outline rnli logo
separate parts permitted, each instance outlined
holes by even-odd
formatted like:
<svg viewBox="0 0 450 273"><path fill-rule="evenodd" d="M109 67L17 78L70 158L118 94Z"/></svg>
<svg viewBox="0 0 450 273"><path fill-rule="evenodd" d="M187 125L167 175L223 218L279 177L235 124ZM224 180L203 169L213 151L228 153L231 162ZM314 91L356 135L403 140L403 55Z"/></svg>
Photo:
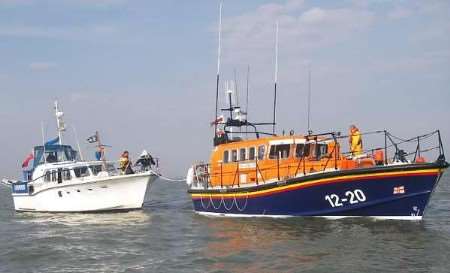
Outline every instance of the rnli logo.
<svg viewBox="0 0 450 273"><path fill-rule="evenodd" d="M399 194L403 194L405 193L405 189L404 186L397 186L399 187L394 187L393 192L394 195Z"/></svg>

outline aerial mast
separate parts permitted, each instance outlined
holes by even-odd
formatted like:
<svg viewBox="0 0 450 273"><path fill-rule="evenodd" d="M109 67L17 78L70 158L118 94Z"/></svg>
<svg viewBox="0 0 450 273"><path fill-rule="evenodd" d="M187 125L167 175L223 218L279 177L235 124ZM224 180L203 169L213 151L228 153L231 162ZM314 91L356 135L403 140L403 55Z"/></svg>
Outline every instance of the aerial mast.
<svg viewBox="0 0 450 273"><path fill-rule="evenodd" d="M274 85L274 92L273 111L273 134L275 134L276 118L276 112L277 92L277 88L278 68L278 20L276 23L276 30L275 49L275 66Z"/></svg>
<svg viewBox="0 0 450 273"><path fill-rule="evenodd" d="M221 41L222 21L222 10L223 2L221 1L219 5L219 19L218 40L218 52L217 67L216 88L215 108L214 127L214 138L216 137L217 129L218 108L219 87L220 71L221 48Z"/></svg>
<svg viewBox="0 0 450 273"><path fill-rule="evenodd" d="M307 116L308 134L310 135L312 134L310 118L311 108L311 65L312 64L308 63L308 95Z"/></svg>
<svg viewBox="0 0 450 273"><path fill-rule="evenodd" d="M63 119L63 115L65 114L61 111L60 110L58 106L58 102L57 99L54 103L55 109L55 113L57 124L58 137L59 141L59 145L62 145L62 134L65 130L65 125Z"/></svg>

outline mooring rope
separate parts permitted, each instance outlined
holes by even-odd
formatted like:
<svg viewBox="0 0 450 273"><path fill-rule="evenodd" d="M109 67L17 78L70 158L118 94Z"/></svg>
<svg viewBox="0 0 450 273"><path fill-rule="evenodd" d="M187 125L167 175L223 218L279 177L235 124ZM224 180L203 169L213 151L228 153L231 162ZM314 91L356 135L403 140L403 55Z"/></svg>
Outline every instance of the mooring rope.
<svg viewBox="0 0 450 273"><path fill-rule="evenodd" d="M158 176L164 180L166 180L172 182L184 182L187 180L185 179L178 179L170 178L160 175Z"/></svg>

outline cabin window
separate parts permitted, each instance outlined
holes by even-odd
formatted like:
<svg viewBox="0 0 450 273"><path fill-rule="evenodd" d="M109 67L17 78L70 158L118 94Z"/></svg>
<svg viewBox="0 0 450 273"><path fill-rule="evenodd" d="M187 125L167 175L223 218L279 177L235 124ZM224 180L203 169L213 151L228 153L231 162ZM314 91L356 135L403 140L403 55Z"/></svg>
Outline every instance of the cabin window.
<svg viewBox="0 0 450 273"><path fill-rule="evenodd" d="M92 165L88 167L90 168L93 175L97 175L98 173L102 171L102 166L100 165Z"/></svg>
<svg viewBox="0 0 450 273"><path fill-rule="evenodd" d="M231 153L231 161L233 162L237 162L237 150L232 150Z"/></svg>
<svg viewBox="0 0 450 273"><path fill-rule="evenodd" d="M262 145L258 147L258 160L262 160L264 159L265 151L265 147L266 146Z"/></svg>
<svg viewBox="0 0 450 273"><path fill-rule="evenodd" d="M317 144L316 147L316 155L318 159L319 157L319 159L327 155L328 153L328 145L326 144Z"/></svg>
<svg viewBox="0 0 450 273"><path fill-rule="evenodd" d="M84 166L82 167L78 167L73 169L76 177L81 178L79 177L84 177L89 176L89 174L88 167Z"/></svg>
<svg viewBox="0 0 450 273"><path fill-rule="evenodd" d="M58 175L57 176L57 172L58 171L54 170L52 171L51 172L51 181L53 182L57 181Z"/></svg>
<svg viewBox="0 0 450 273"><path fill-rule="evenodd" d="M310 152L310 145L309 143L307 144L297 144L296 147L296 158L305 157L309 156Z"/></svg>
<svg viewBox="0 0 450 273"><path fill-rule="evenodd" d="M249 148L248 159L251 160L255 160L255 147L251 147Z"/></svg>
<svg viewBox="0 0 450 273"><path fill-rule="evenodd" d="M246 148L241 148L239 151L239 159L240 161L244 161L247 160L246 153Z"/></svg>
<svg viewBox="0 0 450 273"><path fill-rule="evenodd" d="M62 172L63 181L64 180L71 180L71 174L69 169L64 169Z"/></svg>
<svg viewBox="0 0 450 273"><path fill-rule="evenodd" d="M225 152L224 150L223 159L223 163L228 163L229 161L229 152L227 149Z"/></svg>
<svg viewBox="0 0 450 273"><path fill-rule="evenodd" d="M45 173L44 180L46 182L50 182L51 180L51 173L52 172L48 171Z"/></svg>
<svg viewBox="0 0 450 273"><path fill-rule="evenodd" d="M269 156L270 159L275 159L278 157L281 159L288 158L289 156L290 148L290 144L281 144L279 145L274 145L270 147L270 151Z"/></svg>

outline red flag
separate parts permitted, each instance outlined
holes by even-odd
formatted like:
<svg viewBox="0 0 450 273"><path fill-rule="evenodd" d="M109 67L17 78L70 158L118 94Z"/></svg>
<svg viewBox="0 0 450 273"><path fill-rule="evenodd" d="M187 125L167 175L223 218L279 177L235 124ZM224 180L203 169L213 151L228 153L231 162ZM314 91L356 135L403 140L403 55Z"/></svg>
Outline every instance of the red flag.
<svg viewBox="0 0 450 273"><path fill-rule="evenodd" d="M30 153L24 160L22 164L22 168L24 168L28 167L29 162L34 158L34 157L32 153Z"/></svg>
<svg viewBox="0 0 450 273"><path fill-rule="evenodd" d="M210 126L212 126L216 124L222 123L224 121L224 117L222 116L220 116L216 118L216 120L210 123Z"/></svg>

